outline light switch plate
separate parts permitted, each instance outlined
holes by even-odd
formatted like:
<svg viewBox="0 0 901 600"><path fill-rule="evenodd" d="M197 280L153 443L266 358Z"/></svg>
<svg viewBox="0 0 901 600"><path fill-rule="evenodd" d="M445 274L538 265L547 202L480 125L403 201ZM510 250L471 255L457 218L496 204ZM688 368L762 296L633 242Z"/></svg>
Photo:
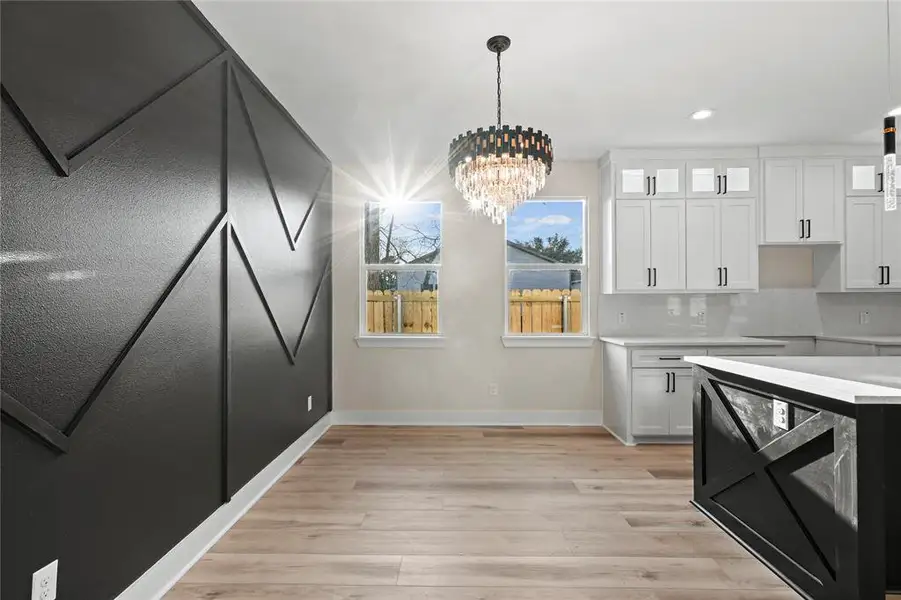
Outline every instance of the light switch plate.
<svg viewBox="0 0 901 600"><path fill-rule="evenodd" d="M58 559L54 561L44 567L33 573L31 600L55 600L57 596Z"/></svg>
<svg viewBox="0 0 901 600"><path fill-rule="evenodd" d="M785 430L789 430L789 412L788 405L785 401L773 400L773 425L778 428Z"/></svg>

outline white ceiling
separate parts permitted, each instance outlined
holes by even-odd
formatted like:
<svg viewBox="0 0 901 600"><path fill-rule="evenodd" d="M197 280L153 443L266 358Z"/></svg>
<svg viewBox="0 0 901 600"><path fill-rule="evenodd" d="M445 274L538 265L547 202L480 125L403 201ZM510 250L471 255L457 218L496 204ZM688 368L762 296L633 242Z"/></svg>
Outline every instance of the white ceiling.
<svg viewBox="0 0 901 600"><path fill-rule="evenodd" d="M832 1L580 2L388 2L228 1L200 0L200 9L331 158L339 162L384 160L392 148L396 157L423 163L442 159L451 138L460 132L495 123L495 58L484 45L490 35L506 34L513 44L503 56L504 122L544 129L552 136L558 159L596 159L608 148L712 145L723 146L818 142L880 142L881 119L887 109L886 4L881 0ZM894 104L901 104L901 0L892 1ZM718 110L708 121L692 122L687 115L704 106Z"/></svg>

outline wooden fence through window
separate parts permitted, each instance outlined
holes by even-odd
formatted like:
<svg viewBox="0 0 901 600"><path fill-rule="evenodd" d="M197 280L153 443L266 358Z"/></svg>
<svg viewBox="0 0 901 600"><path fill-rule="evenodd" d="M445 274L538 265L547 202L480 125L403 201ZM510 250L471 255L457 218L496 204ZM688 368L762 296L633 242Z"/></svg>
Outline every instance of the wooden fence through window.
<svg viewBox="0 0 901 600"><path fill-rule="evenodd" d="M578 333L582 331L582 313L581 294L580 290L536 289L532 290L510 290L509 295L509 333L564 333L564 321L566 321L566 333ZM410 334L425 333L429 334L438 333L438 291L381 291L367 291L366 312L366 327L368 333L399 333ZM401 326L398 330L397 295L400 297ZM564 320L564 305L567 313Z"/></svg>

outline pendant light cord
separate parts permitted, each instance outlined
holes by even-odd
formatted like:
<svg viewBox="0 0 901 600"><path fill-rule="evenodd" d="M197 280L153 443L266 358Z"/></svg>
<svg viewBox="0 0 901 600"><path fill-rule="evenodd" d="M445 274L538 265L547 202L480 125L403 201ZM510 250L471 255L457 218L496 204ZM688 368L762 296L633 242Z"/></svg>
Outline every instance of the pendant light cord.
<svg viewBox="0 0 901 600"><path fill-rule="evenodd" d="M497 53L497 126L499 130L501 127L501 53L499 50Z"/></svg>
<svg viewBox="0 0 901 600"><path fill-rule="evenodd" d="M891 0L886 0L886 29L887 51L887 72L888 94L888 110L891 110L894 97L893 95L892 74L892 54L891 21L891 15L890 8Z"/></svg>

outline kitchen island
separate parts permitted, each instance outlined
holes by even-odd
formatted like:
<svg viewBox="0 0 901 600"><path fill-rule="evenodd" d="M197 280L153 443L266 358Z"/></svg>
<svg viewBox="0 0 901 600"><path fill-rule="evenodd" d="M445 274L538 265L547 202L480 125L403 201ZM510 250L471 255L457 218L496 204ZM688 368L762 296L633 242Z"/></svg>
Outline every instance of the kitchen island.
<svg viewBox="0 0 901 600"><path fill-rule="evenodd" d="M738 357L686 356L684 361L693 364L694 503L697 507L805 597L814 600L883 600L887 590L901 590L901 434L901 357Z"/></svg>

